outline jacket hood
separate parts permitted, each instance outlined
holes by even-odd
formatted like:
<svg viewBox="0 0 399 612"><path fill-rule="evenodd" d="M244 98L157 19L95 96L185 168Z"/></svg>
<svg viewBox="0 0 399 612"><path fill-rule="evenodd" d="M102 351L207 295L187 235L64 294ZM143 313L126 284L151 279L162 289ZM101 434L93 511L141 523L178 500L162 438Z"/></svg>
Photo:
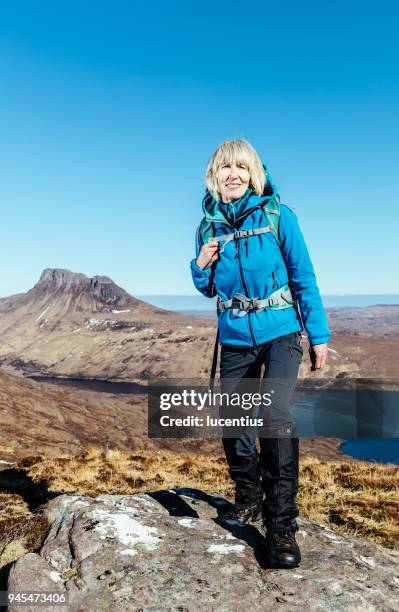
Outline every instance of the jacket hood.
<svg viewBox="0 0 399 612"><path fill-rule="evenodd" d="M233 201L239 205L240 209L239 213L240 215L261 204L268 199L273 199L278 197L277 189L267 177L266 179L265 187L261 196L254 194L252 186L248 189L242 198ZM226 204L215 199L207 188L202 203L202 207L205 218L210 221L219 221L226 222L226 214L225 212ZM267 176L265 164L262 164L266 175Z"/></svg>

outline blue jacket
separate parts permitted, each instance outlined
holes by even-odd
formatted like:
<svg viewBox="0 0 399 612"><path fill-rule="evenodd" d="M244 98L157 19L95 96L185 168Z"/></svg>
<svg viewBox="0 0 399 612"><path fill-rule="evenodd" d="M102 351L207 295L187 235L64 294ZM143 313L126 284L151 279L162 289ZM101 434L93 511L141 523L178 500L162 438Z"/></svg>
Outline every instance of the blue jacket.
<svg viewBox="0 0 399 612"><path fill-rule="evenodd" d="M250 311L245 316L237 317L230 308L221 314L218 323L220 344L248 347L259 345L286 334L303 330L304 325L311 344L319 344L329 341L330 335L326 315L320 296L312 263L295 213L287 206L280 204L279 246L272 232L229 242L215 263L209 268L202 270L195 263L202 245L201 236L196 242L196 257L191 260L191 272L195 287L205 296L214 297L217 293L224 300L232 298L235 293L263 299L288 282L294 296L298 300L300 311L295 307L278 310L265 309L260 311ZM249 195L243 208L234 216L234 201L228 205L218 202L207 193L203 201L204 216L214 221L217 236L233 232L238 229L253 229L263 227L269 224L262 208L254 208L265 200L264 196ZM222 209L227 206L231 206L236 223L230 224L232 215ZM269 188L276 195L276 189L269 184Z"/></svg>

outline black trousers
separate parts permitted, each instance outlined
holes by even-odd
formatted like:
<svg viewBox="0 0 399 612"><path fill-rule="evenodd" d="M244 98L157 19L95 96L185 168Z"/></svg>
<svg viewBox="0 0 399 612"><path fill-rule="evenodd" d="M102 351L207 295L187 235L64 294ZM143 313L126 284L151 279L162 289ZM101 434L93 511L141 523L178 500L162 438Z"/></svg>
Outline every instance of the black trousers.
<svg viewBox="0 0 399 612"><path fill-rule="evenodd" d="M239 347L222 345L220 366L221 392L229 394L233 393L267 393L271 399L271 406L253 407L249 410L243 410L243 403L236 408L221 406L219 416L228 417L245 415L251 418L263 418L264 425L260 428L256 426L223 429L223 443L230 474L236 486L235 503L240 506L262 500L262 512L265 525L268 530L281 531L298 528L295 519L299 514L295 501L298 489L298 480L299 440L296 434L295 425L289 411L290 398L295 388L303 352L300 333L290 333L254 348ZM260 453L257 452L256 441L259 437ZM264 374L261 379L262 363L265 367ZM241 394L240 398L250 397Z"/></svg>

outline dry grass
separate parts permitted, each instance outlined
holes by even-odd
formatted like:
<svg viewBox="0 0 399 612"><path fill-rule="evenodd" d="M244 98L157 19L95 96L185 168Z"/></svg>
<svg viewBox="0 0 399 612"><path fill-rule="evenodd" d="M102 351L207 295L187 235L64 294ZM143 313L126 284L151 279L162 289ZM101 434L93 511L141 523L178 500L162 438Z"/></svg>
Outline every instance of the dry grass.
<svg viewBox="0 0 399 612"><path fill-rule="evenodd" d="M399 549L399 468L391 464L387 465L356 461L348 463L326 462L311 458L305 458L300 465L300 492L298 498L298 503L302 515L342 533L365 538L379 543L390 548Z"/></svg>
<svg viewBox="0 0 399 612"><path fill-rule="evenodd" d="M95 496L102 493L117 494L129 494L185 486L232 498L235 493L224 456L216 457L183 455L167 451L145 451L133 452L106 450L92 446L82 456L67 456L56 458L31 457L22 461L20 465L34 482L47 481L49 491L57 494L75 492ZM305 457L300 463L300 489L297 501L301 515L344 534L358 536L397 550L399 546L399 468L393 465L374 464L358 461L342 462L324 461L311 457ZM28 533L27 526L31 523L30 531L37 534L29 544L37 546L39 537L45 535L45 526L36 515L31 515L19 496L3 494L0 498L0 548L6 532L6 541L10 543L10 536Z"/></svg>
<svg viewBox="0 0 399 612"><path fill-rule="evenodd" d="M102 493L119 494L127 494L164 489L181 486L200 488L206 491L233 496L233 487L229 478L224 458L216 456L208 457L179 454L168 451L143 450L132 452L113 450L103 450L90 445L84 455L58 458L29 458L21 462L20 466L25 468L29 477L34 481L47 480L49 491L59 493L78 492L94 496Z"/></svg>

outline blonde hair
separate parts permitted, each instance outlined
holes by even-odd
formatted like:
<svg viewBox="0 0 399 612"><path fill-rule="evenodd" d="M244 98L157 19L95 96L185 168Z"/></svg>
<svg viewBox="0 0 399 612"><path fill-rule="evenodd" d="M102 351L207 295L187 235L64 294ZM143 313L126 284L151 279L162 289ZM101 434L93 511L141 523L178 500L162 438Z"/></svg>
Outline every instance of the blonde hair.
<svg viewBox="0 0 399 612"><path fill-rule="evenodd" d="M250 183L256 195L261 196L264 190L267 179L263 165L256 151L248 141L237 139L235 140L227 140L218 146L210 158L207 165L205 177L205 182L208 189L216 200L221 200L221 194L218 188L217 173L218 169L225 163L241 163L247 167L250 175Z"/></svg>

